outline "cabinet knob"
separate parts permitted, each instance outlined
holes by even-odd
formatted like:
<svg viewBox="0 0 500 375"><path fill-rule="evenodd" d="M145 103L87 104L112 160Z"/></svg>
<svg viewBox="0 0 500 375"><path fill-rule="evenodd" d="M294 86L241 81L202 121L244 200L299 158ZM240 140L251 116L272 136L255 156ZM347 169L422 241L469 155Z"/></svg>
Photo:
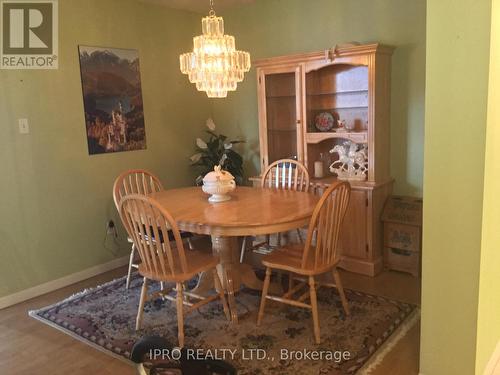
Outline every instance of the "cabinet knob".
<svg viewBox="0 0 500 375"><path fill-rule="evenodd" d="M302 123L301 122L301 120L299 119L295 122L298 124Z"/></svg>

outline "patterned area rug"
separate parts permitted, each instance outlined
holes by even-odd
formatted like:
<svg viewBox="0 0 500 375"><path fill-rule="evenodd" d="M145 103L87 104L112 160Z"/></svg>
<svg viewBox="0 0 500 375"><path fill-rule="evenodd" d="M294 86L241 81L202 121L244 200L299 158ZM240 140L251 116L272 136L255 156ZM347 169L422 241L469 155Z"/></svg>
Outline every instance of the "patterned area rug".
<svg viewBox="0 0 500 375"><path fill-rule="evenodd" d="M324 374L339 375L368 373L398 339L404 335L418 319L419 312L416 306L346 289L352 316L345 317L336 289L320 288L318 292L319 309L322 344L314 344L311 314L306 310L268 301L262 327L256 327L256 319L261 293L248 290L241 291L237 296L239 324L235 327L226 320L221 305L217 300L188 315L185 319L186 348L203 348L205 355L222 357L236 366L240 375L275 374ZM87 290L46 308L29 312L31 316L111 355L123 359L128 359L133 343L141 337L148 335L164 336L173 343L177 342L176 310L173 303L159 299L146 304L144 316L143 329L137 332L134 329L142 279L135 275L129 290L125 290L125 278L118 279L96 288Z"/></svg>

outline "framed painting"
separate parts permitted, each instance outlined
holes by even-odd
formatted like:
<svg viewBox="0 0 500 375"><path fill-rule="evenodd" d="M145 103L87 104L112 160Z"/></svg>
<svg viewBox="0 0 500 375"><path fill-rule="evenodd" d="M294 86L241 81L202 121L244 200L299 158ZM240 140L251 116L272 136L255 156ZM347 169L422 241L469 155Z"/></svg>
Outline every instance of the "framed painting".
<svg viewBox="0 0 500 375"><path fill-rule="evenodd" d="M137 50L83 46L79 46L79 54L88 150L90 155L126 151L141 150L146 149L146 134L140 72L139 55Z"/></svg>

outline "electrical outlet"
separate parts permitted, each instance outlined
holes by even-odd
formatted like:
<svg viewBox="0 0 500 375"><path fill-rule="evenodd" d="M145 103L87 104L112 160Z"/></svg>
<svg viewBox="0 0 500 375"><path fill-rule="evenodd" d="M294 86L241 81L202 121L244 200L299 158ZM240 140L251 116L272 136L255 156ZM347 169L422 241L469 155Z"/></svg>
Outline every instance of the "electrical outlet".
<svg viewBox="0 0 500 375"><path fill-rule="evenodd" d="M110 219L106 224L106 230L103 243L104 248L112 253L112 254L117 255L117 251L119 250L120 246L119 242L118 241L118 234L117 229L114 222Z"/></svg>
<svg viewBox="0 0 500 375"><path fill-rule="evenodd" d="M29 124L28 119L24 118L22 119L18 119L19 133L22 134L29 134L30 130L29 129Z"/></svg>
<svg viewBox="0 0 500 375"><path fill-rule="evenodd" d="M116 235L116 228L114 223L111 219L107 224L107 231L106 231L108 235Z"/></svg>

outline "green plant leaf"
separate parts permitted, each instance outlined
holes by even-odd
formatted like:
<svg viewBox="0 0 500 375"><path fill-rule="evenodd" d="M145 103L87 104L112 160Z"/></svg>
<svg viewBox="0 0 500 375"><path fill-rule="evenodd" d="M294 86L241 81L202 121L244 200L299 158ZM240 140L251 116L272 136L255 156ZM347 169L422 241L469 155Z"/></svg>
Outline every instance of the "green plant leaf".
<svg viewBox="0 0 500 375"><path fill-rule="evenodd" d="M208 141L202 141L206 144L206 148L197 147L198 152L201 156L197 161L190 164L199 170L200 174L196 180L196 184L200 184L203 177L209 172L213 171L214 167L220 163L222 164L223 169L227 170L234 176L237 183L240 184L243 182L243 159L240 154L232 149L234 148L226 149L224 145L229 143L233 145L240 143L245 143L245 141L239 140L234 140L227 143L227 138L224 134L219 134L209 129L205 132L210 136Z"/></svg>

